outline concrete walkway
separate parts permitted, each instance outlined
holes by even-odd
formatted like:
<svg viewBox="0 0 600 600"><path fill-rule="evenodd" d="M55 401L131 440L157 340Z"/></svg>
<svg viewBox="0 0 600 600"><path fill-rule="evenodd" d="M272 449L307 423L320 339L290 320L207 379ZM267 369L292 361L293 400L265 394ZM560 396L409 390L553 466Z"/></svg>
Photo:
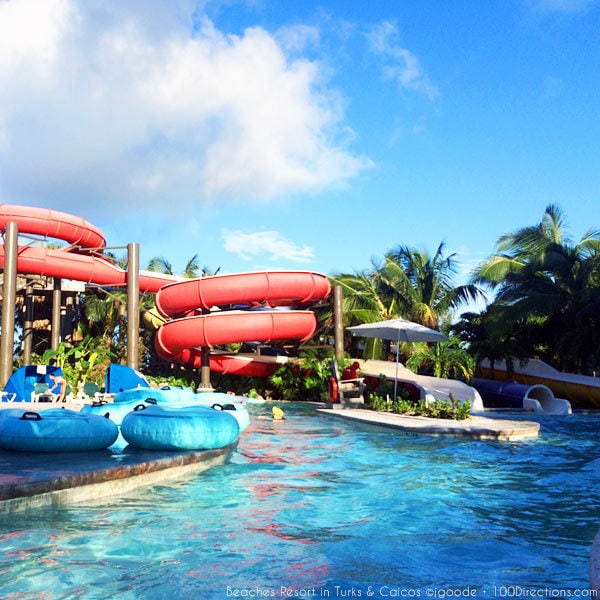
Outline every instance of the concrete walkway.
<svg viewBox="0 0 600 600"><path fill-rule="evenodd" d="M94 452L68 453L32 453L0 451L0 514L40 507L86 501L112 495L121 495L141 486L158 484L166 480L200 472L224 463L237 445L237 441L221 449L190 452L175 452L126 449L121 453L114 453L109 450Z"/></svg>
<svg viewBox="0 0 600 600"><path fill-rule="evenodd" d="M337 407L333 408L317 409L320 413L354 422L396 429L408 432L435 435L444 435L467 436L480 440L519 441L538 438L540 426L537 422L522 421L487 417L474 415L467 419L459 421L416 416L408 416L390 413L378 412L366 409Z"/></svg>
<svg viewBox="0 0 600 600"><path fill-rule="evenodd" d="M149 451L130 448L91 452L48 453L0 451L0 514L44 506L65 504L86 501L107 496L124 494L141 486L154 485L166 480L200 472L224 463L237 445L237 441L221 449L185 452ZM50 409L63 408L79 412L86 401L72 400L64 403L30 402L0 402L0 410L12 408L36 412Z"/></svg>

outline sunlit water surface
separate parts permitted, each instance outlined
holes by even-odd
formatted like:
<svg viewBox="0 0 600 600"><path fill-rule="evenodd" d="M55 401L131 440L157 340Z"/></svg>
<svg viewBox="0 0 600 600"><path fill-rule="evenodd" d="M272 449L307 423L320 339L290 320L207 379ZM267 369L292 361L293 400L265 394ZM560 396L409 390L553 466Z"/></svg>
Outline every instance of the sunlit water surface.
<svg viewBox="0 0 600 600"><path fill-rule="evenodd" d="M285 597L441 597L469 593L478 597L508 597L522 591L587 589L590 547L599 525L600 471L599 415L576 415L541 419L542 434L539 440L513 443L415 435L357 425L317 414L313 407L285 406L287 420L277 423L256 418L269 408L252 406L252 422L228 464L190 478L139 490L127 496L58 508L41 509L0 518L0 597L7 598L207 599Z"/></svg>

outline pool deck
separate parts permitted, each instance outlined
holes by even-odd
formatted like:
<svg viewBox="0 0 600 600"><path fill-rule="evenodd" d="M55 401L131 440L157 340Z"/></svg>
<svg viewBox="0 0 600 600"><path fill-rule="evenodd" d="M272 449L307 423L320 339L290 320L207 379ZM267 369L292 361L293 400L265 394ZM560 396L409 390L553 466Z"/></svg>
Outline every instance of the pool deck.
<svg viewBox="0 0 600 600"><path fill-rule="evenodd" d="M143 450L115 445L109 449L93 452L52 453L0 451L0 515L45 506L55 506L79 502L87 502L100 498L125 494L139 487L153 485L169 480L200 472L225 463L238 444L238 440L221 449L183 452ZM33 402L0 402L0 410L12 408L33 411L61 408L79 411L83 405L93 400L75 401L63 403Z"/></svg>
<svg viewBox="0 0 600 600"><path fill-rule="evenodd" d="M433 435L443 435L466 436L479 440L520 441L534 439L539 436L540 424L536 422L487 417L475 415L460 421L417 416L409 416L390 413L378 412L362 408L351 408L335 405L335 408L320 408L317 412L346 420L364 424L395 429L406 432Z"/></svg>
<svg viewBox="0 0 600 600"><path fill-rule="evenodd" d="M224 463L237 445L237 441L224 448L191 452L174 452L127 449L121 452L104 451L73 453L39 453L0 451L0 515L45 506L53 506L89 501L104 497L125 494L139 487L158 484L168 480L200 472Z"/></svg>

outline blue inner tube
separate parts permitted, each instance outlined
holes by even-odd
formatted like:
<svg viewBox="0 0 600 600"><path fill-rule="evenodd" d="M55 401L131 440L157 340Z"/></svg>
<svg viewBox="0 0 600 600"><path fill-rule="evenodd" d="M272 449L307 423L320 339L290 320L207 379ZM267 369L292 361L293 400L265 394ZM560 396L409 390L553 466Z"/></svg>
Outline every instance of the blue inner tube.
<svg viewBox="0 0 600 600"><path fill-rule="evenodd" d="M37 413L20 409L9 409L0 411L0 447L8 450L38 452L68 452L91 451L105 449L115 442L119 434L118 427L109 419L99 415L87 414L71 410L54 408L41 411Z"/></svg>
<svg viewBox="0 0 600 600"><path fill-rule="evenodd" d="M107 416L120 427L125 416L141 404L157 404L167 408L175 408L199 406L229 411L237 420L241 432L245 431L249 425L250 419L248 411L239 398L230 394L217 392L209 393L195 393L189 388L163 386L159 388L152 388L142 387L124 391L115 395L114 402L96 402L83 406L80 412Z"/></svg>
<svg viewBox="0 0 600 600"><path fill-rule="evenodd" d="M115 396L115 404L123 404L124 399L128 398L127 402L128 406L135 406L135 398L144 403L156 403L166 408L171 407L182 407L205 406L214 408L218 410L229 410L238 422L241 432L245 431L249 425L250 421L248 410L240 400L240 397L220 392L209 392L195 393L188 388L164 386L160 388L152 389L137 388Z"/></svg>
<svg viewBox="0 0 600 600"><path fill-rule="evenodd" d="M228 411L237 421L240 429L240 433L245 431L249 425L250 420L248 411L245 407L238 404L230 403L222 404L218 403L214 403L210 407L216 410Z"/></svg>
<svg viewBox="0 0 600 600"><path fill-rule="evenodd" d="M118 426L122 424L123 418L141 404L156 404L156 399L149 397L138 399L133 398L127 401L115 402L97 402L85 405L81 408L81 412L85 414L93 414L103 416L108 418Z"/></svg>
<svg viewBox="0 0 600 600"><path fill-rule="evenodd" d="M240 429L238 422L229 411L218 411L209 407L199 406L166 407L158 405L140 405L140 409L132 411L125 416L121 425L121 432L124 438L131 446L143 449L170 450L198 450L223 448L238 439Z"/></svg>

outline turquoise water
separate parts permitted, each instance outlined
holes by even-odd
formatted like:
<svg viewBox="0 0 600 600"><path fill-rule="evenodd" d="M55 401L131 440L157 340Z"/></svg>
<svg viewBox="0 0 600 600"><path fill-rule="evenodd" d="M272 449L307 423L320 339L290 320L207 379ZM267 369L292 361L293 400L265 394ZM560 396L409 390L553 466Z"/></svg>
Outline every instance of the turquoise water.
<svg viewBox="0 0 600 600"><path fill-rule="evenodd" d="M600 524L600 416L575 415L542 419L542 437L535 441L512 443L405 434L357 425L317 414L313 408L286 406L286 421L274 422L256 419L269 408L253 407L252 422L228 464L191 478L139 490L125 497L0 517L0 596L4 598L77 598L162 599L286 598L515 597L547 590L552 595L587 588L590 547Z"/></svg>

